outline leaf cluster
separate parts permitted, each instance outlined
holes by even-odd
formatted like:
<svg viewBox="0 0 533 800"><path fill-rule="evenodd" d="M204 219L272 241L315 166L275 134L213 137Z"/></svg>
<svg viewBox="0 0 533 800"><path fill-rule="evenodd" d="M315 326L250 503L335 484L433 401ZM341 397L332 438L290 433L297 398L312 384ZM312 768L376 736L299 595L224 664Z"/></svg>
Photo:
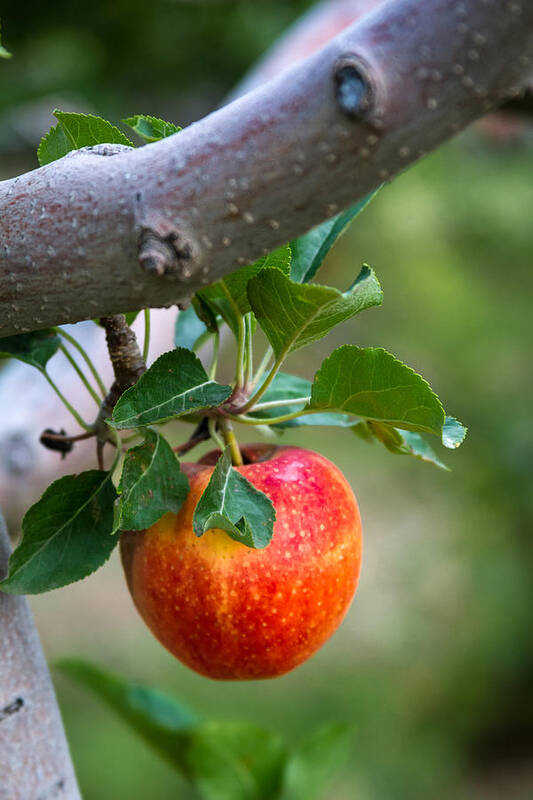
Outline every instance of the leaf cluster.
<svg viewBox="0 0 533 800"><path fill-rule="evenodd" d="M191 306L177 317L174 349L160 356L136 383L121 395L107 423L120 455L122 431L141 440L127 450L116 490L112 480L118 457L110 471L92 471L64 477L52 484L23 520L23 540L11 558L8 577L0 584L4 591L33 593L47 590L84 577L107 560L122 531L146 529L168 512L178 513L190 489L175 453L158 428L176 418L199 425L203 419L222 453L194 513L193 530L198 537L214 527L250 548L266 548L274 532L275 511L268 497L256 489L238 468L240 456L232 428L234 422L254 427L278 437L287 428L321 425L346 428L367 442L380 442L392 454L411 456L447 470L424 436L437 436L448 449L461 445L466 431L459 422L445 413L438 397L420 375L382 348L342 345L324 360L312 381L281 371L286 356L325 337L337 325L382 302L383 290L372 268L364 264L346 291L312 282L332 245L370 201L371 196L292 242L196 292ZM41 142L38 159L44 164L76 148L104 142L132 145L119 129L99 117L55 111L58 123ZM0 357L14 357L34 366L46 375L46 363L60 348L59 329L0 339ZM178 126L144 114L123 120L147 143L179 132ZM235 341L235 377L231 385L216 381L218 344L223 327ZM254 370L254 335L259 325L268 342L268 349ZM213 342L213 359L207 371L196 352L208 339Z"/></svg>

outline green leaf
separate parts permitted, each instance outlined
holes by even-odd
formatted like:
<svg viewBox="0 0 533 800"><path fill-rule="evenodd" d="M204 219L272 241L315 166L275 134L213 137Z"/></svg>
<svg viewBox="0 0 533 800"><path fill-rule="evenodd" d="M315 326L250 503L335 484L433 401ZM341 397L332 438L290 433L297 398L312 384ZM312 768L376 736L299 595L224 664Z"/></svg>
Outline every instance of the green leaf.
<svg viewBox="0 0 533 800"><path fill-rule="evenodd" d="M37 157L40 165L43 166L65 156L66 154L74 149L66 135L64 129L59 122L57 125L52 127L46 135L41 139L37 152Z"/></svg>
<svg viewBox="0 0 533 800"><path fill-rule="evenodd" d="M279 270L266 269L250 280L248 287L248 294L251 306L278 359L325 336L332 328L367 308L380 304L382 300L382 290L373 270L365 265L354 283L347 292L343 293L334 288L312 284L308 285L297 283L284 276Z"/></svg>
<svg viewBox="0 0 533 800"><path fill-rule="evenodd" d="M344 764L349 754L350 742L353 735L353 727L343 723L333 723L320 728L307 737L295 750L288 760L286 765L283 791L281 796L282 800L314 800L321 797L330 780Z"/></svg>
<svg viewBox="0 0 533 800"><path fill-rule="evenodd" d="M47 363L50 359L58 350L60 343L60 338L52 329L35 331L31 333L15 335L10 337L0 338L0 358L14 358L37 368L39 371L44 372Z"/></svg>
<svg viewBox="0 0 533 800"><path fill-rule="evenodd" d="M71 112L63 112L57 109L53 112L58 121L58 125L54 126L41 140L37 153L38 159L41 166L56 160L64 156L69 152L87 146L105 143L114 143L133 147L133 143L116 127L109 122L96 116Z"/></svg>
<svg viewBox="0 0 533 800"><path fill-rule="evenodd" d="M231 386L219 384L209 378L197 356L185 348L178 348L160 356L143 375L135 385L124 392L115 407L112 419L108 421L117 429L125 429L145 426L204 409L218 406L228 398L232 390Z"/></svg>
<svg viewBox="0 0 533 800"><path fill-rule="evenodd" d="M265 402L287 400L286 405L262 409L250 413L250 416L263 419L273 418L294 412L299 408L303 408L305 404L291 404L291 400L303 397L311 397L311 382L301 377L279 372L261 399L261 403ZM320 426L353 427L353 418L347 415L336 413L319 413L306 415L271 426L277 430L287 428L306 426Z"/></svg>
<svg viewBox="0 0 533 800"><path fill-rule="evenodd" d="M104 564L119 539L110 535L113 527L113 505L116 494L109 472L90 470L77 475L64 476L50 485L39 500L27 512L22 522L23 539L10 557L8 577L0 583L2 591L17 594L32 594L48 591L84 578Z"/></svg>
<svg viewBox="0 0 533 800"><path fill-rule="evenodd" d="M133 143L114 125L100 117L89 114L85 114L70 112L65 112L55 109L53 113L61 125L69 142L74 150L87 146L91 146L104 143L120 144L133 147Z"/></svg>
<svg viewBox="0 0 533 800"><path fill-rule="evenodd" d="M197 536L203 535L207 530L215 528L224 530L235 540L252 548L261 549L267 546L272 538L275 515L273 504L265 494L257 489L240 473L232 465L231 454L228 446L219 459L208 483L196 507L193 517L193 530Z"/></svg>
<svg viewBox="0 0 533 800"><path fill-rule="evenodd" d="M174 336L174 343L176 347L183 347L193 351L196 341L208 331L206 324L199 317L194 306L192 305L186 309L178 312L176 320Z"/></svg>
<svg viewBox="0 0 533 800"><path fill-rule="evenodd" d="M54 666L94 693L117 713L119 717L196 786L204 800L270 800L278 795L287 751L278 736L252 724L237 722L203 722L185 706L173 698L157 690L133 683L80 659L63 659Z"/></svg>
<svg viewBox="0 0 533 800"><path fill-rule="evenodd" d="M209 305L202 300L196 293L192 299L192 304L196 313L199 318L205 325L208 331L215 334L219 328L219 318L217 314L213 312Z"/></svg>
<svg viewBox="0 0 533 800"><path fill-rule="evenodd" d="M0 58L11 58L12 54L1 45L1 37L0 39ZM1 30L1 25L0 27L0 32Z"/></svg>
<svg viewBox="0 0 533 800"><path fill-rule="evenodd" d="M385 423L369 421L356 424L352 430L361 436L361 428L366 428L368 440L376 439L382 443L393 454L412 456L424 462L430 463L448 472L449 468L440 461L433 449L420 434L409 431L401 431Z"/></svg>
<svg viewBox="0 0 533 800"><path fill-rule="evenodd" d="M219 280L210 286L200 290L196 295L204 304L208 306L214 316L220 315L232 330L235 336L238 336L238 326L240 317L251 311L247 293L247 287L250 280L259 273L266 269L276 270L283 274L288 275L290 271L291 252L289 246L285 245L272 253L249 265L243 267Z"/></svg>
<svg viewBox="0 0 533 800"><path fill-rule="evenodd" d="M367 420L361 420L352 425L351 430L356 436L369 444L373 444L375 441L375 437L370 429Z"/></svg>
<svg viewBox="0 0 533 800"><path fill-rule="evenodd" d="M190 745L192 728L198 723L198 719L188 708L172 697L156 689L145 687L126 680L81 659L64 659L55 664L56 667L83 686L94 692L99 698L108 704L129 727L133 729L152 747L167 759L185 776L189 776L190 772L187 761L187 749Z"/></svg>
<svg viewBox="0 0 533 800"><path fill-rule="evenodd" d="M250 723L208 721L198 726L193 734L188 760L191 777L205 800L271 800L279 796L283 769L286 757L286 749L277 735Z"/></svg>
<svg viewBox="0 0 533 800"><path fill-rule="evenodd" d="M158 433L148 429L145 433L145 441L139 445L128 450L124 463L118 491L121 497L116 501L115 530L143 530L155 523L168 511L177 513L188 495L189 483L185 474L181 471L179 461L165 439Z"/></svg>
<svg viewBox="0 0 533 800"><path fill-rule="evenodd" d="M382 348L360 348L353 345L344 345L335 350L322 364L314 379L309 407L318 410L334 410L377 421L386 422L394 427L414 431L441 434L445 419L442 405L425 380Z"/></svg>
<svg viewBox="0 0 533 800"><path fill-rule="evenodd" d="M366 207L379 190L379 188L368 195L353 206L332 219L326 221L299 238L290 243L292 252L291 279L297 282L304 283L310 281L316 274L326 256L338 238L347 228L350 224Z"/></svg>
<svg viewBox="0 0 533 800"><path fill-rule="evenodd" d="M121 121L132 128L145 142L150 143L160 140L181 131L181 128L172 123L163 120L159 118L148 115L135 115Z"/></svg>
<svg viewBox="0 0 533 800"><path fill-rule="evenodd" d="M467 429L455 418L448 416L446 416L442 432L442 442L445 447L452 449L454 449L460 446L466 437Z"/></svg>

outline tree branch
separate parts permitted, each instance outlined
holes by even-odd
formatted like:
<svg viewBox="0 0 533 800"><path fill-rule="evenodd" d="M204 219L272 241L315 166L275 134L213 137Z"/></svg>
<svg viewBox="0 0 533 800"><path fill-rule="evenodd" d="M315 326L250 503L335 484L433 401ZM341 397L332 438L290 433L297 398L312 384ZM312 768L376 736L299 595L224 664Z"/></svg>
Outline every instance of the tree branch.
<svg viewBox="0 0 533 800"><path fill-rule="evenodd" d="M0 303L0 334L6 335L58 323L185 300L200 286L254 259L339 211L506 99L519 95L531 69L533 54L533 5L516 1L474 0L452 3L447 0L388 0L317 52L263 87L240 98L178 134L135 151L109 145L83 149L45 167L0 184L0 241L2 292Z"/></svg>
<svg viewBox="0 0 533 800"><path fill-rule="evenodd" d="M302 59L309 56L350 25L382 4L386 0L323 0L315 5L292 25L287 30L270 48L232 92L229 99L235 99L278 75L285 69ZM533 66L525 83L525 95L517 97L500 107L497 111L498 115L510 113L515 116L533 116Z"/></svg>
<svg viewBox="0 0 533 800"><path fill-rule="evenodd" d="M384 2L384 0L323 0L314 5L291 25L274 43L259 60L254 67L235 88L228 99L232 100L245 94L279 75L282 71L309 56L352 24Z"/></svg>
<svg viewBox="0 0 533 800"><path fill-rule="evenodd" d="M1 647L0 672L0 800L51 800L56 797L68 800L81 800L50 676L26 599L22 597L8 595L0 591L0 635ZM10 546L3 519L0 514L0 576L5 575Z"/></svg>

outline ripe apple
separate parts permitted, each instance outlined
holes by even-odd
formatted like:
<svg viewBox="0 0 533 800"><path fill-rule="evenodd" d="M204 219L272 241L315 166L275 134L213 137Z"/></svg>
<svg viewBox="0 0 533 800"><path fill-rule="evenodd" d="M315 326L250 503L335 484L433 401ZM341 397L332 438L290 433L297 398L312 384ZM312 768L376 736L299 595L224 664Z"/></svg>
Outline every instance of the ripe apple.
<svg viewBox="0 0 533 800"><path fill-rule="evenodd" d="M190 494L177 515L169 513L147 530L122 534L120 548L127 582L136 607L155 636L176 657L195 671L214 679L231 680L263 679L282 675L308 659L332 635L344 617L356 589L361 562L362 532L357 502L347 480L333 463L315 452L299 448L256 444L242 447L245 465L237 468L254 486L268 495L277 511L273 537L268 547L256 551L236 541L220 530L210 530L198 539L193 532L192 519L195 507L214 469L220 451L209 453L198 463L181 464L190 481Z"/></svg>

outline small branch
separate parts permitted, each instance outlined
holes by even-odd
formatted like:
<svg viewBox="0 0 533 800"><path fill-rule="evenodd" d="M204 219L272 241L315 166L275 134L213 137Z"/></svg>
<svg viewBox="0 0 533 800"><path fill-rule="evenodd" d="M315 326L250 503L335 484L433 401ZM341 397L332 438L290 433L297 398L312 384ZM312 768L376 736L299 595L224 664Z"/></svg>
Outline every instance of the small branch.
<svg viewBox="0 0 533 800"><path fill-rule="evenodd" d="M108 350L114 372L115 380L102 404L94 427L97 432L97 457L99 468L103 470L103 452L106 442L115 440L105 420L110 417L117 402L124 391L134 385L146 370L146 365L139 348L135 334L127 324L125 315L120 314L109 317L103 317L99 320L105 330Z"/></svg>
<svg viewBox="0 0 533 800"><path fill-rule="evenodd" d="M146 370L146 365L139 348L135 334L127 324L125 315L119 314L109 317L102 317L100 321L105 330L108 349L114 372L116 384L121 392L134 385Z"/></svg>
<svg viewBox="0 0 533 800"><path fill-rule="evenodd" d="M199 444L209 439L209 435L206 433L205 435L201 435L192 437L187 441L182 444L175 447L173 449L174 452L179 455L184 455L194 448Z"/></svg>
<svg viewBox="0 0 533 800"><path fill-rule="evenodd" d="M182 444L173 448L174 452L180 455L184 455L202 442L208 440L210 436L208 421L208 417L203 417L188 440Z"/></svg>
<svg viewBox="0 0 533 800"><path fill-rule="evenodd" d="M72 451L74 443L80 441L88 439L96 436L96 431L89 431L85 433L73 436L68 436L62 428L59 434L48 428L44 430L39 439L40 442L46 449L61 453L62 460Z"/></svg>
<svg viewBox="0 0 533 800"><path fill-rule="evenodd" d="M94 431L88 431L81 434L76 435L72 436L65 434L58 434L48 431L45 432L47 440L68 443L73 443L91 438L92 438L96 435Z"/></svg>

